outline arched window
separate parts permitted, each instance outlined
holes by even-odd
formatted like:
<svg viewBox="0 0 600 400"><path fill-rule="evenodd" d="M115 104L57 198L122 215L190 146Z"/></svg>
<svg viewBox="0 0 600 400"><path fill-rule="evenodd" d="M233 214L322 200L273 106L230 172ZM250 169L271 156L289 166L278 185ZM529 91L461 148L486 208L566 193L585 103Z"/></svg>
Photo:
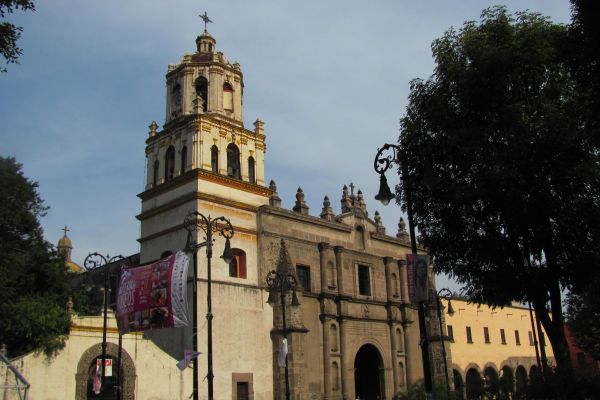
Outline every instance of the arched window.
<svg viewBox="0 0 600 400"><path fill-rule="evenodd" d="M403 362L399 362L398 365L398 385L401 387L405 386L405 371L404 364Z"/></svg>
<svg viewBox="0 0 600 400"><path fill-rule="evenodd" d="M180 172L182 175L185 171L187 162L187 147L185 146L184 145L181 151L181 159Z"/></svg>
<svg viewBox="0 0 600 400"><path fill-rule="evenodd" d="M249 182L252 183L256 183L255 165L255 161L253 157L249 157L248 160L248 170Z"/></svg>
<svg viewBox="0 0 600 400"><path fill-rule="evenodd" d="M330 260L327 265L327 284L329 289L335 289L336 287L336 270L334 265Z"/></svg>
<svg viewBox="0 0 600 400"><path fill-rule="evenodd" d="M231 85L227 82L226 81L223 85L223 107L225 110L232 111L233 109L233 89Z"/></svg>
<svg viewBox="0 0 600 400"><path fill-rule="evenodd" d="M247 277L246 258L246 254L242 249L233 248L232 251L234 257L229 265L229 276L232 277L241 278L245 279Z"/></svg>
<svg viewBox="0 0 600 400"><path fill-rule="evenodd" d="M334 361L331 366L331 377L332 381L331 386L333 391L338 391L339 389L339 384L340 376L339 370L338 363Z"/></svg>
<svg viewBox="0 0 600 400"><path fill-rule="evenodd" d="M358 242L362 249L365 249L366 247L366 240L365 229L361 226L360 225L356 227L356 231L357 237Z"/></svg>
<svg viewBox="0 0 600 400"><path fill-rule="evenodd" d="M227 176L235 178L240 180L240 152L238 148L234 143L230 143L227 147Z"/></svg>
<svg viewBox="0 0 600 400"><path fill-rule="evenodd" d="M212 172L217 173L219 172L219 167L218 163L219 155L219 151L216 145L211 146L211 168Z"/></svg>
<svg viewBox="0 0 600 400"><path fill-rule="evenodd" d="M202 76L199 76L195 81L195 89L198 96L202 98L203 102L203 111L206 112L209 98L208 100L208 82L206 78Z"/></svg>
<svg viewBox="0 0 600 400"><path fill-rule="evenodd" d="M397 276L395 273L393 273L391 274L392 286L392 296L396 298L399 297L399 284Z"/></svg>
<svg viewBox="0 0 600 400"><path fill-rule="evenodd" d="M338 344L338 340L337 327L334 323L330 325L329 334L329 340L332 352L337 352L339 351Z"/></svg>
<svg viewBox="0 0 600 400"><path fill-rule="evenodd" d="M404 339L402 331L400 328L397 328L396 331L396 344L397 352L399 353L403 353L404 351Z"/></svg>
<svg viewBox="0 0 600 400"><path fill-rule="evenodd" d="M167 181L172 180L174 176L175 164L175 150L173 146L170 146L167 150L165 156L165 180Z"/></svg>
<svg viewBox="0 0 600 400"><path fill-rule="evenodd" d="M153 167L153 187L155 187L158 185L159 179L159 163L158 159L156 160L155 161Z"/></svg>

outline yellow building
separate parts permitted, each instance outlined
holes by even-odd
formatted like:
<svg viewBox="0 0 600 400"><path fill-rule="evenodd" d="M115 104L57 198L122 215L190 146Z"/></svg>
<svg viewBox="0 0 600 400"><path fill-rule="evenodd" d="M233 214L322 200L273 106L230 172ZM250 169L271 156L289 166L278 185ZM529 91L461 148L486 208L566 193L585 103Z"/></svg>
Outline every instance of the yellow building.
<svg viewBox="0 0 600 400"><path fill-rule="evenodd" d="M468 398L475 396L478 391L503 391L522 392L530 381L540 375L536 355L536 343L533 326L538 331L537 324L532 326L532 317L535 322L535 312L531 315L527 307L517 305L501 308L495 308L469 303L465 300L452 298L451 302L454 313L445 315L448 341L444 344L449 347L452 357L452 365L450 375L457 390L464 389ZM547 356L549 365L553 363L553 355L551 347L545 343L543 329L541 339L544 345L540 346L540 358ZM443 300L443 304L447 311L447 301Z"/></svg>

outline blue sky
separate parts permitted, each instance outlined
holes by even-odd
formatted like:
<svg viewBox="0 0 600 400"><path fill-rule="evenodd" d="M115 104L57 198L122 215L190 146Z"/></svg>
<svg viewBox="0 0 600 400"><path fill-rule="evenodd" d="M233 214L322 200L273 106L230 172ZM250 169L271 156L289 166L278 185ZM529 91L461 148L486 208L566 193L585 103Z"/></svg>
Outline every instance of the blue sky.
<svg viewBox="0 0 600 400"><path fill-rule="evenodd" d="M48 0L36 2L36 12L8 14L8 20L24 28L19 45L25 51L18 64L8 66L8 72L0 75L0 155L17 157L28 177L39 182L41 196L51 208L42 222L47 240L55 244L62 235L61 227L68 224L74 247L73 259L80 264L89 252L127 255L138 251L139 223L134 217L141 210L138 195L145 188L144 147L150 121L164 122L166 65L177 62L184 53L195 51L195 38L204 28L198 15L206 10L213 21L207 28L230 61L239 61L244 75L244 124L249 128L257 117L263 119L267 136L266 178L276 180L284 208L292 208L298 186L303 188L312 215L319 215L324 194L330 197L334 211L339 214L342 185L352 182L364 192L371 218L378 209L389 234L395 234L400 211L393 203L385 208L374 200L379 178L373 170L373 159L379 146L397 140L400 116L404 113L410 79L430 77L434 67L429 45L451 27L460 27L465 20L478 20L481 10L497 3L486 1L327 0L284 1L268 0L177 1L155 0ZM555 22L568 23L570 11L567 0L525 0L504 2L511 11L528 9L549 16ZM391 185L398 179L388 172Z"/></svg>

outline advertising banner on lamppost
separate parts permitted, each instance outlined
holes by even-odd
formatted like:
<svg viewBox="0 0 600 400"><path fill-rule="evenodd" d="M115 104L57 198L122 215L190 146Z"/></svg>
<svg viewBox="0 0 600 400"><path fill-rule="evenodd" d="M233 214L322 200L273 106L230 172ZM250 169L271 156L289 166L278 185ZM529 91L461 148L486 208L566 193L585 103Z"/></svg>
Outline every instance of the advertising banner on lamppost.
<svg viewBox="0 0 600 400"><path fill-rule="evenodd" d="M119 330L122 334L133 331L140 331L183 326L187 326L191 319L188 310L186 293L189 258L184 252L179 252L150 264L123 270L121 274L117 303L117 309L116 314Z"/></svg>
<svg viewBox="0 0 600 400"><path fill-rule="evenodd" d="M411 303L428 302L428 288L429 284L428 279L428 275L429 255L419 255L407 254L407 276L409 299Z"/></svg>

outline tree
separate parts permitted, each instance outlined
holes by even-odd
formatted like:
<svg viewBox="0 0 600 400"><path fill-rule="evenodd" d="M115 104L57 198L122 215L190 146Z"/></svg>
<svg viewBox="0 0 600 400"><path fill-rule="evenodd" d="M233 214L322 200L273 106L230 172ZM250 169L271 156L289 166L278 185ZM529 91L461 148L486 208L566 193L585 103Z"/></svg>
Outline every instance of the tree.
<svg viewBox="0 0 600 400"><path fill-rule="evenodd" d="M18 62L18 58L22 54L22 50L17 46L17 42L20 37L22 31L22 27L18 27L11 23L4 21L0 23L0 53L4 58L8 64ZM4 19L5 15L19 9L26 11L29 10L34 12L35 8L33 0L0 0L0 18ZM0 68L0 72L6 72L6 68Z"/></svg>
<svg viewBox="0 0 600 400"><path fill-rule="evenodd" d="M51 355L64 346L65 336L68 332L70 317L65 307L69 292L69 274L65 268L64 261L43 238L43 233L38 220L47 210L37 192L38 183L31 181L23 175L22 166L12 158L0 157L0 343L6 344L10 355L15 356L34 350L43 350L47 355Z"/></svg>
<svg viewBox="0 0 600 400"><path fill-rule="evenodd" d="M467 21L459 31L451 29L433 43L432 48L436 65L434 73L428 80L412 80L407 111L401 122L400 143L408 170L398 189L398 199L405 204L409 192L422 243L429 249L437 272L447 273L463 285L464 293L473 301L502 307L512 301L530 301L550 340L559 369L567 375L571 373L569 352L563 330L561 288L581 286L588 270L597 267L600 219L600 171L597 148L582 122L581 111L576 100L577 86L566 59L569 42L567 26L554 24L537 13L523 12L510 15L503 6L483 10L480 22Z"/></svg>
<svg viewBox="0 0 600 400"><path fill-rule="evenodd" d="M567 315L569 326L578 346L592 357L595 361L600 361L600 327L597 323L600 319L600 273L596 272L592 279L590 279L587 287L577 292L570 292L567 302Z"/></svg>

